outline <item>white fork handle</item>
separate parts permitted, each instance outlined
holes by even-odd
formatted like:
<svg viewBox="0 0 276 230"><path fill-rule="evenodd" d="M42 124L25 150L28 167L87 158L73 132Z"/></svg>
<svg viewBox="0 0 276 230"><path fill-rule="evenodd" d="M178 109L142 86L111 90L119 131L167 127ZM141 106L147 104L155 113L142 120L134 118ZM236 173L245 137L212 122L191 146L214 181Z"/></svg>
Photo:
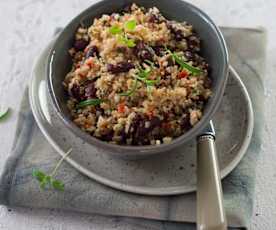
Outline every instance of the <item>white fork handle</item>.
<svg viewBox="0 0 276 230"><path fill-rule="evenodd" d="M223 204L223 199L219 168L217 159L215 143L215 138L209 134L198 137L197 146L197 211L197 230L226 230L227 226L225 214Z"/></svg>

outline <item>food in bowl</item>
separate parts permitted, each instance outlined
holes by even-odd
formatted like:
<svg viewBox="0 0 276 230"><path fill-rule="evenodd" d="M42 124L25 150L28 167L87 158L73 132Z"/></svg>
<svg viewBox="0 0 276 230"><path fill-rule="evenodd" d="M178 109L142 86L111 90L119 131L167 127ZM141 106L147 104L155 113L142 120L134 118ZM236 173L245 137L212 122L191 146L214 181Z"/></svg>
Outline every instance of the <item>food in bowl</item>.
<svg viewBox="0 0 276 230"><path fill-rule="evenodd" d="M72 57L72 69L66 76L63 83L65 88L69 95L67 103L74 123L83 130L93 136L104 141L122 145L159 145L163 143L170 143L173 139L182 135L194 126L202 117L206 103L212 94L208 63L200 55L200 40L190 24L166 19L156 7L146 9L133 4L119 13L105 14L95 19L92 25L87 28L80 26L75 35L75 41L69 52Z"/></svg>

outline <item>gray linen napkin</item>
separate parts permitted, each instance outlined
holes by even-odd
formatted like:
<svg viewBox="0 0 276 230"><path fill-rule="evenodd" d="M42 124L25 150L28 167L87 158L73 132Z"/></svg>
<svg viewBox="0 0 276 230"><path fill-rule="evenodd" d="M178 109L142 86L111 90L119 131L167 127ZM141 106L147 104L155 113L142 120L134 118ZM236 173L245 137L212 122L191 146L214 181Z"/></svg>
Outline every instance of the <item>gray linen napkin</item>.
<svg viewBox="0 0 276 230"><path fill-rule="evenodd" d="M166 197L160 197L137 195L118 191L100 184L84 176L65 163L59 171L59 177L66 183L66 191L60 192L50 190L41 191L31 175L33 168L39 168L47 172L51 169L60 157L53 149L42 135L33 118L26 93L22 101L18 122L16 136L12 151L0 178L0 204L13 207L54 208L82 212L125 217L136 217L152 220L143 222L146 230L154 221L158 226L170 229L195 229L195 224L188 224L195 222L195 193ZM265 58L265 49L266 35L263 29L222 28L229 48L231 64L236 68L247 88L253 102L255 120L253 137L247 153L236 169L223 181L224 198L229 227L248 228L252 211L254 194L256 161L260 152L263 118L263 77ZM131 220L134 225L142 220L136 219Z"/></svg>

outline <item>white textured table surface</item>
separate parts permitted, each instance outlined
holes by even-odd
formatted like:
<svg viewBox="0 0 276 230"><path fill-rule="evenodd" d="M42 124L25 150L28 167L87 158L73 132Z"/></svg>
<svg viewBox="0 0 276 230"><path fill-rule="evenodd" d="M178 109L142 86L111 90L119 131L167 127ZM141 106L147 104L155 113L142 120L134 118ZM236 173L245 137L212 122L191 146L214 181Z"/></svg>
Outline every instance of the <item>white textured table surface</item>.
<svg viewBox="0 0 276 230"><path fill-rule="evenodd" d="M94 2L89 0L0 0L0 38L1 50L0 61L1 65L0 72L0 106L9 106L14 108L12 115L6 122L0 124L0 170L10 150L15 129L18 105L25 85L27 84L33 62L41 50L51 38L56 27L62 27L74 16ZM276 80L275 76L276 70L276 21L274 16L276 11L276 0L226 0L222 1L202 0L189 0L204 10L211 16L218 25L233 26L262 26L267 28L268 34L267 63L266 75L267 79L266 86L266 119L263 146L264 153L260 158L257 171L257 182L255 207L252 225L252 229L269 230L276 230L276 168L275 164L276 160L276 115ZM82 215L74 213L65 213L48 210L40 210L20 209L16 211L8 210L4 207L0 207L0 229L19 230L46 230L77 229L81 230L92 229L99 230L128 229L143 230L142 220L140 226L133 226L129 220L119 221L115 218L87 215ZM151 229L158 229L153 225Z"/></svg>

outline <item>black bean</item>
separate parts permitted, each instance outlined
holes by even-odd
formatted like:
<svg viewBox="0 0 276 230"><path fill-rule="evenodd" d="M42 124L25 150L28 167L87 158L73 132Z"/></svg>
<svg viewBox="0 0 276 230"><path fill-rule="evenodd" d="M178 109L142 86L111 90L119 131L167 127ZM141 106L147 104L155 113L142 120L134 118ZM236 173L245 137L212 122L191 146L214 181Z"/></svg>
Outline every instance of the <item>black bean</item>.
<svg viewBox="0 0 276 230"><path fill-rule="evenodd" d="M152 61L153 59L153 55L151 51L150 52L150 47L149 47L144 43L140 41L140 42L137 43L133 50L135 55L140 59L143 60L147 60L145 59Z"/></svg>
<svg viewBox="0 0 276 230"><path fill-rule="evenodd" d="M108 134L104 135L103 135L99 138L104 141L112 141L114 133L113 131L110 131Z"/></svg>
<svg viewBox="0 0 276 230"><path fill-rule="evenodd" d="M184 39L184 37L183 32L179 29L175 28L171 22L167 22L167 26L168 28L174 36L174 37L176 41L180 41Z"/></svg>
<svg viewBox="0 0 276 230"><path fill-rule="evenodd" d="M191 128L190 119L189 113L184 114L181 118L180 123L180 125L182 130L187 130Z"/></svg>
<svg viewBox="0 0 276 230"><path fill-rule="evenodd" d="M145 138L140 141L142 145L150 145L150 140L147 138Z"/></svg>
<svg viewBox="0 0 276 230"><path fill-rule="evenodd" d="M152 119L148 120L140 120L138 127L137 132L138 135L143 137L147 135L155 128L161 125L161 120L157 117L153 117ZM149 121L149 126L146 127L146 123L148 123Z"/></svg>
<svg viewBox="0 0 276 230"><path fill-rule="evenodd" d="M148 127L147 129L145 125L146 121L144 119L142 121L141 119L138 125L136 133L136 137L144 137L148 132Z"/></svg>
<svg viewBox="0 0 276 230"><path fill-rule="evenodd" d="M127 48L123 46L119 46L121 47L117 47L117 52L124 53L128 52L127 51Z"/></svg>
<svg viewBox="0 0 276 230"><path fill-rule="evenodd" d="M163 51L165 50L163 46L154 46L152 47L155 52L155 53L157 56L161 56Z"/></svg>
<svg viewBox="0 0 276 230"><path fill-rule="evenodd" d="M131 124L130 127L130 136L131 136L133 140L137 141L146 134L145 127L145 121L142 116L138 114L139 115L136 115L134 119L133 119Z"/></svg>
<svg viewBox="0 0 276 230"><path fill-rule="evenodd" d="M161 120L157 117L153 117L150 121L150 129L155 129L153 128L157 127L161 125Z"/></svg>
<svg viewBox="0 0 276 230"><path fill-rule="evenodd" d="M211 78L205 78L203 85L205 88L211 88L212 84L211 80L209 79Z"/></svg>
<svg viewBox="0 0 276 230"><path fill-rule="evenodd" d="M209 64L207 63L205 62L207 61L202 61L200 65L201 65L202 69L207 70L208 74L209 73L211 72L211 68Z"/></svg>
<svg viewBox="0 0 276 230"><path fill-rule="evenodd" d="M212 73L212 68L208 63L207 65L207 69L206 69L209 74Z"/></svg>
<svg viewBox="0 0 276 230"><path fill-rule="evenodd" d="M199 94L201 95L198 95L198 101L196 103L198 107L202 107L203 106L205 101L206 101L206 99L203 95Z"/></svg>
<svg viewBox="0 0 276 230"><path fill-rule="evenodd" d="M80 101L84 99L85 97L84 98L84 94L85 93L81 92L81 89L79 85L75 84L74 83L72 87L69 91L69 95L76 99L76 100Z"/></svg>
<svg viewBox="0 0 276 230"><path fill-rule="evenodd" d="M123 138L130 138L132 139L132 143L133 145L142 144L150 144L149 137L151 134L154 128L155 128L161 125L161 122L159 118L158 117L154 117L150 120L146 120L146 118L139 114L137 114L133 120L130 126L129 133ZM149 122L149 126L146 127L146 123ZM123 136L122 133L121 136Z"/></svg>
<svg viewBox="0 0 276 230"><path fill-rule="evenodd" d="M161 15L157 14L155 14L151 13L149 17L149 22L152 23L160 23L164 21L164 19Z"/></svg>
<svg viewBox="0 0 276 230"><path fill-rule="evenodd" d="M194 54L194 56L193 61L195 65L202 65L204 60L202 57L197 54Z"/></svg>
<svg viewBox="0 0 276 230"><path fill-rule="evenodd" d="M85 85L85 89L84 92L85 90L85 95L86 99L88 99L95 98L97 89L96 90L94 82L92 82L90 81L89 83Z"/></svg>
<svg viewBox="0 0 276 230"><path fill-rule="evenodd" d="M169 66L173 66L175 63L172 57L170 57L167 59L168 65ZM170 75L172 74L170 73L169 73Z"/></svg>
<svg viewBox="0 0 276 230"><path fill-rule="evenodd" d="M111 64L107 64L107 71L113 73L111 74L116 74L124 72L128 72L131 69L135 67L132 63L128 62L119 62L119 63L115 65Z"/></svg>
<svg viewBox="0 0 276 230"><path fill-rule="evenodd" d="M192 35L188 37L188 48L194 51L199 51L200 49L200 39L194 35Z"/></svg>
<svg viewBox="0 0 276 230"><path fill-rule="evenodd" d="M136 132L137 128L139 124L142 119L142 118L139 114L135 116L132 121L129 129L131 133L132 132Z"/></svg>
<svg viewBox="0 0 276 230"><path fill-rule="evenodd" d="M152 14L151 14L149 18L149 22L151 23L155 23L158 22L158 19L156 15Z"/></svg>
<svg viewBox="0 0 276 230"><path fill-rule="evenodd" d="M89 48L85 56L86 58L86 59L90 57L96 56L99 57L99 52L97 46L93 46Z"/></svg>
<svg viewBox="0 0 276 230"><path fill-rule="evenodd" d="M151 60L152 62L152 54L148 51L147 50L143 50L142 52L141 50L141 59L147 60Z"/></svg>
<svg viewBox="0 0 276 230"><path fill-rule="evenodd" d="M83 39L78 39L80 40L76 40L74 43L74 47L76 50L77 51L83 51L89 43L89 42Z"/></svg>
<svg viewBox="0 0 276 230"><path fill-rule="evenodd" d="M143 138L148 134L148 130L145 126L145 121L143 122L141 122L140 125L137 130L137 137Z"/></svg>
<svg viewBox="0 0 276 230"><path fill-rule="evenodd" d="M125 129L122 129L119 134L121 137L120 144L125 144L128 137L128 135L125 131Z"/></svg>
<svg viewBox="0 0 276 230"><path fill-rule="evenodd" d="M194 59L194 55L191 51L188 50L187 52L186 50L184 54L185 56L188 60L193 60Z"/></svg>
<svg viewBox="0 0 276 230"><path fill-rule="evenodd" d="M167 28L171 31L173 29L172 22L170 21L166 21Z"/></svg>
<svg viewBox="0 0 276 230"><path fill-rule="evenodd" d="M175 40L177 41L181 41L184 37L184 36L181 30L178 30L174 31Z"/></svg>
<svg viewBox="0 0 276 230"><path fill-rule="evenodd" d="M161 133L159 132L153 135L155 140L161 140L163 137Z"/></svg>
<svg viewBox="0 0 276 230"><path fill-rule="evenodd" d="M131 4L129 4L123 7L123 12L130 13L131 11Z"/></svg>

